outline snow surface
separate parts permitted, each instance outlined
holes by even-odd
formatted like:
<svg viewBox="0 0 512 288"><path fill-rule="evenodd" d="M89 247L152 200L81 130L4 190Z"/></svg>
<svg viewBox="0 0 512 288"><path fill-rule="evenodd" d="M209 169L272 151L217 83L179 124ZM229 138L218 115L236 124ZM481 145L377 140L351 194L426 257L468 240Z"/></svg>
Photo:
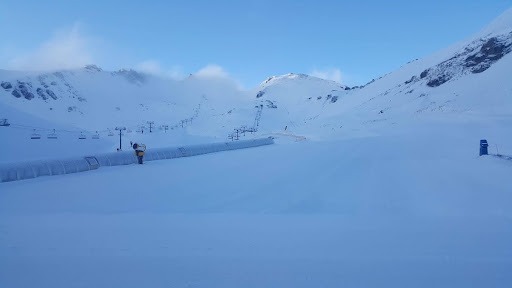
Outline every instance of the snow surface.
<svg viewBox="0 0 512 288"><path fill-rule="evenodd" d="M510 271L512 261L511 162L492 157L478 157L476 137L495 125L478 123L434 123L390 136L367 137L344 141L283 143L272 146L165 161L148 162L142 166L123 166L64 176L46 177L24 181L3 183L0 197L0 287L203 287L504 287L512 282ZM507 129L503 126L495 135L504 135Z"/></svg>
<svg viewBox="0 0 512 288"><path fill-rule="evenodd" d="M276 136L277 145L98 170L69 175L47 177L0 184L0 287L376 287L507 287L512 285L512 200L510 174L512 167L512 113L512 54L507 54L481 73L469 73L463 69L465 52L478 50L491 35L510 40L512 26L510 9L481 32L442 51L410 63L364 86L353 89L306 75L293 73L269 78L258 87L244 92L231 80L191 76L182 81L170 81L128 70L110 72L91 66L79 70L42 73L0 70L0 80L34 89L47 86L54 90L58 98L15 98L9 89L0 88L0 118L7 118L12 126L0 127L1 163L79 156L116 151L119 136L108 136L116 126L126 126L122 149L129 150L129 141L142 142L151 148L224 141L233 130L244 126L258 130L240 135L241 139ZM454 64L444 71L453 74L449 82L430 88L419 74L448 61ZM478 156L480 138L489 140L491 156ZM147 121L155 121L155 131L148 133ZM59 139L44 138L55 129ZM30 140L31 133L41 133L42 139ZM98 131L100 139L90 139ZM145 124L144 134L137 132ZM88 139L78 140L83 133Z"/></svg>

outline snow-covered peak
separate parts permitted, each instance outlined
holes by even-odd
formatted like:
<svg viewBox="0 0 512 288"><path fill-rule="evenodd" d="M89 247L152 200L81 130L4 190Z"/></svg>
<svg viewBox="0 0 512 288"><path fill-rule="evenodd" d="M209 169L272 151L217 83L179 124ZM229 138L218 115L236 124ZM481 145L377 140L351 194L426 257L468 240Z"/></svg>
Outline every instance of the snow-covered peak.
<svg viewBox="0 0 512 288"><path fill-rule="evenodd" d="M132 69L122 69L116 72L112 72L112 75L125 77L127 81L134 84L141 85L145 83L147 78L147 75L143 73L136 71Z"/></svg>
<svg viewBox="0 0 512 288"><path fill-rule="evenodd" d="M343 91L346 87L334 81L327 80L304 74L289 73L281 76L273 76L266 79L260 86L256 88L256 98L260 98L266 95L278 95L283 96L287 94L291 94L290 97L297 98L297 95L302 95L306 94L307 98L315 96L316 97L332 91Z"/></svg>
<svg viewBox="0 0 512 288"><path fill-rule="evenodd" d="M268 78L260 84L260 89L268 87L274 85L278 85L283 83L298 82L305 82L305 81L321 83L325 82L330 84L328 85L334 85L340 88L345 87L340 85L336 81L327 80L301 73L288 73L288 74L276 76L272 76Z"/></svg>
<svg viewBox="0 0 512 288"><path fill-rule="evenodd" d="M91 65L85 65L83 69L90 72L102 72L103 70L98 66L94 64L89 64Z"/></svg>

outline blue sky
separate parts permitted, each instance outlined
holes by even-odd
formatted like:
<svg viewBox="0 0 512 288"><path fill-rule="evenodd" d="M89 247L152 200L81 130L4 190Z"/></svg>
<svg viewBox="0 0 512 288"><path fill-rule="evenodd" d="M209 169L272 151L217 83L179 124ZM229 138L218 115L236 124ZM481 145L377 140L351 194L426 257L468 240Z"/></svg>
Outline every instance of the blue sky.
<svg viewBox="0 0 512 288"><path fill-rule="evenodd" d="M254 87L267 77L291 72L313 74L337 80L348 85L359 85L396 69L408 61L426 56L475 33L512 5L512 0L430 1L383 1L267 0L251 1L207 0L132 1L128 0L94 1L23 1L3 0L0 11L0 69L47 69L70 68L92 62L108 70L134 68L177 78L193 73L210 73L234 78L246 88Z"/></svg>

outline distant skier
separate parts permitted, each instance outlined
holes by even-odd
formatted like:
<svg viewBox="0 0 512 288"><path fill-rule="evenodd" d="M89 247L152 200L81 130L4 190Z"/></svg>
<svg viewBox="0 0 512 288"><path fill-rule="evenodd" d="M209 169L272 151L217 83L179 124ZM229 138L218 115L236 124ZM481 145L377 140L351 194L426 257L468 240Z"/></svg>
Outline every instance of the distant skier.
<svg viewBox="0 0 512 288"><path fill-rule="evenodd" d="M143 164L143 158L146 148L147 147L143 144L134 143L132 147L135 151L135 153L138 159L138 164Z"/></svg>

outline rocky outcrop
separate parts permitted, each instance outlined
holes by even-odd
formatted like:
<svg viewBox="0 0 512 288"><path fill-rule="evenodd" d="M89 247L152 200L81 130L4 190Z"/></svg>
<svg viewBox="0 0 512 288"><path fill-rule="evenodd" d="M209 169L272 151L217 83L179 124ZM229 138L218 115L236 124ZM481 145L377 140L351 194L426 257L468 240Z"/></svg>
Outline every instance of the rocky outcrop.
<svg viewBox="0 0 512 288"><path fill-rule="evenodd" d="M53 75L58 78L62 80L65 80L64 74L61 72L54 72ZM53 84L55 82L50 83L53 85L57 85L55 84L57 83Z"/></svg>
<svg viewBox="0 0 512 288"><path fill-rule="evenodd" d="M409 84L418 80L417 77L418 76L414 76L409 80L405 81L405 84Z"/></svg>
<svg viewBox="0 0 512 288"><path fill-rule="evenodd" d="M91 72L102 72L103 70L99 67L96 65L86 65L84 68L84 70Z"/></svg>
<svg viewBox="0 0 512 288"><path fill-rule="evenodd" d="M112 73L113 76L121 76L131 83L138 85L142 85L146 80L146 76L143 74L131 69L127 70L128 69L123 69Z"/></svg>
<svg viewBox="0 0 512 288"><path fill-rule="evenodd" d="M496 37L492 37L485 42L477 53L472 55L468 56L465 61L465 66L471 69L471 73L480 73L488 69L493 64L504 56L512 51L512 43L511 39L500 39Z"/></svg>
<svg viewBox="0 0 512 288"><path fill-rule="evenodd" d="M278 107L273 103L275 102L269 101L271 100L266 100L266 107L268 108L275 109Z"/></svg>
<svg viewBox="0 0 512 288"><path fill-rule="evenodd" d="M437 65L424 70L419 76L412 76L410 80L404 82L406 85L420 81L425 81L427 86L432 87L437 87L446 83L455 78L471 73L481 73L487 70L495 63L512 51L512 32L503 35L480 39L469 44L469 45L449 59L442 62Z"/></svg>
<svg viewBox="0 0 512 288"><path fill-rule="evenodd" d="M451 79L451 76L442 74L432 79L426 83L427 86L432 87L437 87L447 82Z"/></svg>
<svg viewBox="0 0 512 288"><path fill-rule="evenodd" d="M46 89L46 92L52 99L57 100L57 97L53 91L49 89Z"/></svg>
<svg viewBox="0 0 512 288"><path fill-rule="evenodd" d="M47 100L48 99L47 95L43 89L41 88L37 88L36 93L37 91L38 96L44 100Z"/></svg>
<svg viewBox="0 0 512 288"><path fill-rule="evenodd" d="M16 90L20 90L18 91L23 95L25 99L30 100L34 98L35 97L33 93L31 91L30 93L31 84L26 82L18 81L18 85Z"/></svg>
<svg viewBox="0 0 512 288"><path fill-rule="evenodd" d="M22 95L26 98L24 99L31 100L35 97L34 94L26 89L22 89L24 90L21 90Z"/></svg>
<svg viewBox="0 0 512 288"><path fill-rule="evenodd" d="M11 89L12 89L12 84L10 82L6 82L2 81L0 85L0 86L6 90Z"/></svg>
<svg viewBox="0 0 512 288"><path fill-rule="evenodd" d="M21 93L17 90L13 90L11 94L15 97L17 98L21 98L22 97Z"/></svg>

